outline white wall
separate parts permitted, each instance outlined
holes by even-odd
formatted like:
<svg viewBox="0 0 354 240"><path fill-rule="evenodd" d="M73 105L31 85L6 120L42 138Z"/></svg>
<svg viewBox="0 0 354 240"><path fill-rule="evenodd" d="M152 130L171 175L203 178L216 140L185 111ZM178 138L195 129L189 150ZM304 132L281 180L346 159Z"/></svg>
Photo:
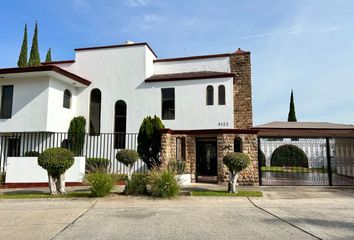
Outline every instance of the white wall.
<svg viewBox="0 0 354 240"><path fill-rule="evenodd" d="M233 78L216 78L218 79L191 80L170 82L144 83L140 89L138 89L139 94L146 97L138 103L144 106L144 100L151 103L145 105L146 108L141 117L148 114L153 115L155 114L161 118L161 88L175 88L175 120L162 120L166 128L185 130L196 129L233 128ZM222 84L225 86L226 94L226 105L218 105L218 86ZM211 84L214 88L214 105L206 105L206 87ZM228 123L227 126L219 126L219 122ZM136 123L136 127L138 128L140 123Z"/></svg>
<svg viewBox="0 0 354 240"><path fill-rule="evenodd" d="M67 132L71 119L76 116L77 96L76 98L77 92L77 88L61 81L58 81L54 79L50 79L49 84L48 104L47 127L47 131L54 132ZM66 89L70 91L72 96L71 99L71 105L69 109L63 107L63 94Z"/></svg>
<svg viewBox="0 0 354 240"><path fill-rule="evenodd" d="M156 115L161 117L161 87L175 87L176 120L168 120L164 121L165 126L174 129L207 129L218 128L218 122L227 122L228 126L222 128L233 128L233 109L232 78L228 78L197 80L151 83L144 83L145 79L153 74L171 71L218 71L229 72L229 57L188 61L184 63L152 63L155 58L145 45L127 47L78 51L76 53L75 63L70 65L69 70L87 79L93 83L87 88L77 93L77 115L84 115L89 123L89 101L91 89L99 88L102 93L101 116L101 133L110 133L114 131L114 107L117 100L124 100L127 105L127 133L137 133L144 117ZM220 83L226 86L226 106L217 106L217 87ZM215 106L206 106L206 88L211 83L215 89Z"/></svg>
<svg viewBox="0 0 354 240"><path fill-rule="evenodd" d="M71 120L76 114L76 102L77 88L74 86L49 76L45 77L40 77L3 79L0 83L0 92L3 85L14 85L12 116L10 119L0 119L0 132L43 132L47 131L52 132L66 132L69 126ZM63 94L65 89L68 89L72 94L72 100L71 109L67 109L63 107Z"/></svg>
<svg viewBox="0 0 354 240"><path fill-rule="evenodd" d="M229 57L217 57L219 58L199 59L190 60L182 61L154 62L154 74L163 74L174 73L185 72L208 71L230 72Z"/></svg>
<svg viewBox="0 0 354 240"><path fill-rule="evenodd" d="M6 176L5 183L39 183L48 182L48 178L47 171L38 165L37 157L8 157L7 160L6 172ZM65 182L82 182L84 178L85 172L85 157L75 157L74 164L66 171L65 176Z"/></svg>
<svg viewBox="0 0 354 240"><path fill-rule="evenodd" d="M49 77L37 77L39 78L7 79L2 79L0 82L0 87L4 85L14 85L13 99L12 116L10 119L0 119L0 132L13 132L36 131L46 131L47 123L46 117L48 112L48 95Z"/></svg>

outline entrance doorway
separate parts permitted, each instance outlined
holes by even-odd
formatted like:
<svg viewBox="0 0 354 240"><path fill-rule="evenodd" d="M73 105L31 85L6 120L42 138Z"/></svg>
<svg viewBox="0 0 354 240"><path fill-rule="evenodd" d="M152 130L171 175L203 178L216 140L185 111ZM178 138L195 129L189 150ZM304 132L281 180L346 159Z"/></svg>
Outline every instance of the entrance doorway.
<svg viewBox="0 0 354 240"><path fill-rule="evenodd" d="M213 182L213 183L217 182L217 143L216 138L205 138L201 139L197 139L196 142L196 181L199 182Z"/></svg>

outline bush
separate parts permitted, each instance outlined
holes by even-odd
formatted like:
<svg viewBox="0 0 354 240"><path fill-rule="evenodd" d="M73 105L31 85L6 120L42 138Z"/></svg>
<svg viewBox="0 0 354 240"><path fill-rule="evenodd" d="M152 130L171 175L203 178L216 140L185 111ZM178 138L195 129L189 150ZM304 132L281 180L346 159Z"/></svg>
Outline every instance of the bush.
<svg viewBox="0 0 354 240"><path fill-rule="evenodd" d="M118 151L116 155L116 159L120 162L127 166L128 170L128 179L131 180L132 172L134 163L139 159L139 155L135 150L131 150L125 149L124 150Z"/></svg>
<svg viewBox="0 0 354 240"><path fill-rule="evenodd" d="M250 160L247 154L243 153L235 152L231 152L225 155L223 159L223 163L227 166L230 172L230 178L228 186L228 189L230 193L237 193L236 185L237 179L239 172L240 172L245 169L250 165Z"/></svg>
<svg viewBox="0 0 354 240"><path fill-rule="evenodd" d="M90 185L90 188L91 196L96 197L103 197L109 194L112 189L114 186L114 184L112 178L109 174L97 172L98 173L94 173L88 174L86 178Z"/></svg>
<svg viewBox="0 0 354 240"><path fill-rule="evenodd" d="M106 172L109 165L110 164L110 160L105 158L87 158L86 161L86 172L90 173L91 172L98 172L96 171L102 172Z"/></svg>
<svg viewBox="0 0 354 240"><path fill-rule="evenodd" d="M69 149L73 152L75 156L79 156L81 155L85 140L85 131L86 121L84 117L82 116L77 116L79 117L75 117L71 120L70 125L68 131L68 139Z"/></svg>
<svg viewBox="0 0 354 240"><path fill-rule="evenodd" d="M155 167L160 167L161 163L160 155L161 145L161 134L160 130L164 127L160 118L156 116L152 117L148 116L143 121L140 127L138 137L138 152L141 159L145 163L149 170L153 169Z"/></svg>
<svg viewBox="0 0 354 240"><path fill-rule="evenodd" d="M260 150L258 153L258 159L260 163L261 166L266 166L266 158L264 153L262 153L264 152Z"/></svg>
<svg viewBox="0 0 354 240"><path fill-rule="evenodd" d="M41 154L39 155L38 160L38 165L47 170L50 175L54 177L58 177L66 172L66 170L70 168L73 165L74 161L74 157L73 153L69 150L64 148L51 148L46 150Z"/></svg>
<svg viewBox="0 0 354 240"><path fill-rule="evenodd" d="M127 179L127 174L110 174L110 175L112 178L114 182L120 182L127 181L128 177Z"/></svg>
<svg viewBox="0 0 354 240"><path fill-rule="evenodd" d="M303 150L296 146L287 144L289 145L284 145L277 148L273 153L271 159L271 166L288 167L308 167L308 160L306 155Z"/></svg>
<svg viewBox="0 0 354 240"><path fill-rule="evenodd" d="M35 151L29 151L25 152L24 156L27 157L37 157L41 154L39 152Z"/></svg>
<svg viewBox="0 0 354 240"><path fill-rule="evenodd" d="M131 180L128 180L127 183L125 190L125 193L128 195L145 195L148 193L147 190L147 179L146 175L142 174L133 174Z"/></svg>
<svg viewBox="0 0 354 240"><path fill-rule="evenodd" d="M239 172L243 170L249 166L250 162L249 156L243 153L235 152L230 152L223 158L223 162L228 168L231 172Z"/></svg>
<svg viewBox="0 0 354 240"><path fill-rule="evenodd" d="M134 150L125 149L117 152L116 157L117 160L122 163L126 166L133 165L139 158L139 154Z"/></svg>
<svg viewBox="0 0 354 240"><path fill-rule="evenodd" d="M171 161L169 162L167 167L169 171L174 173L175 174L183 174L185 170L186 164L184 161Z"/></svg>
<svg viewBox="0 0 354 240"><path fill-rule="evenodd" d="M149 190L152 196L157 197L165 198L169 198L177 196L180 190L179 181L175 178L175 174L167 170L160 170L154 169L149 172L149 181L150 188Z"/></svg>

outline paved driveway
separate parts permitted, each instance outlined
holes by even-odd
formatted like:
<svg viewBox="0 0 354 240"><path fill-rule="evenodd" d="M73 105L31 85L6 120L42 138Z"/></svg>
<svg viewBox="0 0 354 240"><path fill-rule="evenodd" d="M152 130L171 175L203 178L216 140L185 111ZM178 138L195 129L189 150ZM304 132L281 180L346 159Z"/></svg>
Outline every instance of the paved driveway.
<svg viewBox="0 0 354 240"><path fill-rule="evenodd" d="M244 198L182 197L175 200L159 200L131 197L117 197L97 200L93 199L84 199L70 200L66 199L30 200L0 200L0 239L147 239L303 239L354 239L354 193L353 189L344 190L322 189L318 192L309 189L305 194L306 198L298 198L301 189L284 188L272 189L264 189L265 197L248 199Z"/></svg>

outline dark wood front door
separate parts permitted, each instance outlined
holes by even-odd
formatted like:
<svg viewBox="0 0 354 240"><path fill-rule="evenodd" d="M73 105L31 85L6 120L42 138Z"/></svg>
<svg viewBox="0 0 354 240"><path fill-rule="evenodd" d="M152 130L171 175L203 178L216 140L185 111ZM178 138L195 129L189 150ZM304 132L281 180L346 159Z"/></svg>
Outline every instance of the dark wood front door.
<svg viewBox="0 0 354 240"><path fill-rule="evenodd" d="M197 139L196 150L196 155L197 159L196 164L196 176L197 182L216 182L217 180L217 144L216 139L211 138L213 139Z"/></svg>

